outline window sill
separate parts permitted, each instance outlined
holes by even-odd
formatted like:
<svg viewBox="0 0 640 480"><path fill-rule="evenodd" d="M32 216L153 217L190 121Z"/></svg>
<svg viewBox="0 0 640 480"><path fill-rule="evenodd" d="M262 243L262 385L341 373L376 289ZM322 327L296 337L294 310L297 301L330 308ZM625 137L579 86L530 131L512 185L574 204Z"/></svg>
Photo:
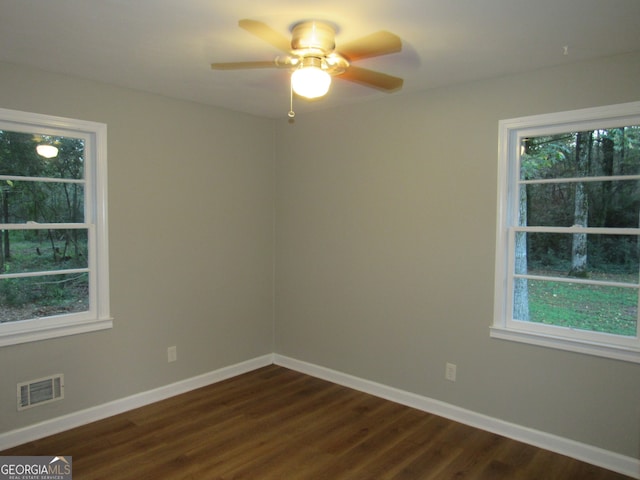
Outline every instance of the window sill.
<svg viewBox="0 0 640 480"><path fill-rule="evenodd" d="M113 327L113 318L105 318L103 319L91 319L61 323L47 327L35 326L34 327L24 326L18 327L17 323L23 324L26 322L13 322L4 324L0 324L0 347L25 343L79 334L109 329Z"/></svg>
<svg viewBox="0 0 640 480"><path fill-rule="evenodd" d="M494 338L569 351L613 359L636 363L640 363L640 351L636 349L609 345L605 344L571 339L549 335L509 329L502 327L492 326L490 329L490 336Z"/></svg>

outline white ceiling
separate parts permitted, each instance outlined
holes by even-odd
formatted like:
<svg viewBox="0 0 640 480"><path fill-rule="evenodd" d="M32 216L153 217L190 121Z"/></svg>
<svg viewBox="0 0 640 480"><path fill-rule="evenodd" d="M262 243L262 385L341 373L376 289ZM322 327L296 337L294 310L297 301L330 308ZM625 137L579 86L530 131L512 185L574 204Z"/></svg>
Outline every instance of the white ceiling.
<svg viewBox="0 0 640 480"><path fill-rule="evenodd" d="M291 25L302 19L326 20L338 25L337 46L379 30L388 30L400 36L403 42L403 52L360 61L357 65L405 78L404 88L394 95L589 59L640 50L640 0L271 0L262 2L249 0L0 0L0 61L16 63L268 117L286 117L289 107L289 84L286 70L212 71L210 62L271 60L281 52L237 26L238 20L246 18L262 21L289 38ZM342 80L335 80L328 97L314 102L294 100L294 110L300 112L381 98L388 94Z"/></svg>

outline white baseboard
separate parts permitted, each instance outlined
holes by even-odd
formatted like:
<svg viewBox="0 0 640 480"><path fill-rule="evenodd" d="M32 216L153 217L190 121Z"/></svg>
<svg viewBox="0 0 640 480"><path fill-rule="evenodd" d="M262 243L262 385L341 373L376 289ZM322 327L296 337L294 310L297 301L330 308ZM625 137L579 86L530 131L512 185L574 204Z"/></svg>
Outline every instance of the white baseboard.
<svg viewBox="0 0 640 480"><path fill-rule="evenodd" d="M323 367L275 354L273 359L275 364L382 398L494 433L541 448L574 458L640 480L640 460L596 447L494 418L433 399L346 374Z"/></svg>
<svg viewBox="0 0 640 480"><path fill-rule="evenodd" d="M19 429L0 434L0 451L99 420L159 401L245 373L269 365L273 364L273 355L269 354L171 384L100 405Z"/></svg>
<svg viewBox="0 0 640 480"><path fill-rule="evenodd" d="M427 412L564 455L626 475L640 480L640 460L596 447L494 418L433 399L405 391L277 354L269 354L155 389L26 427L0 434L0 450L6 449L121 413L233 377L274 363L284 367Z"/></svg>

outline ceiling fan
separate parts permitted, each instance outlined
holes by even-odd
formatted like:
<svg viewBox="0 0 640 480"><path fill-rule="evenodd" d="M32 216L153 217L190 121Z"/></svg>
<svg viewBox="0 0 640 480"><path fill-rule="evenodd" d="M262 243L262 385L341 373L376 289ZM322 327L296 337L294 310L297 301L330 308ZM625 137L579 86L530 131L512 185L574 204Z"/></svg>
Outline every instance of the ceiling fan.
<svg viewBox="0 0 640 480"><path fill-rule="evenodd" d="M380 72L355 66L351 63L366 58L390 54L401 51L402 43L399 37L387 31L380 31L346 44L336 51L335 38L336 28L328 22L311 20L298 22L291 27L291 41L264 23L248 19L239 20L239 26L270 44L286 54L269 61L256 61L221 63L212 63L211 68L218 70L225 70L267 68L283 68L292 71L291 84L292 90L298 94L307 98L316 98L325 95L329 88L332 76L386 92L392 92L402 88L403 79Z"/></svg>

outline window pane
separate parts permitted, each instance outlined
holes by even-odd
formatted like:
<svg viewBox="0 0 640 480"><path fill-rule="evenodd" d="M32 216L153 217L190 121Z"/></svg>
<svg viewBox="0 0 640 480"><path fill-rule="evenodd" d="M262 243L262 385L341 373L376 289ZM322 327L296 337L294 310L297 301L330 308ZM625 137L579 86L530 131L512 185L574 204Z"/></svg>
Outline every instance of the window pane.
<svg viewBox="0 0 640 480"><path fill-rule="evenodd" d="M634 235L618 235L543 233L519 232L516 236L516 252L523 252L515 263L515 274L523 274L564 277L569 276L614 282L636 284L640 283L639 238ZM585 247L581 254L576 254L580 247Z"/></svg>
<svg viewBox="0 0 640 480"><path fill-rule="evenodd" d="M84 185L72 183L18 181L6 181L1 181L0 191L1 191L0 203L3 207L0 219L0 223L25 223L29 221L43 223L84 223Z"/></svg>
<svg viewBox="0 0 640 480"><path fill-rule="evenodd" d="M60 229L56 230L7 230L2 232L4 249L0 258L0 273L18 273L83 268L87 268L87 239L88 231L84 229Z"/></svg>
<svg viewBox="0 0 640 480"><path fill-rule="evenodd" d="M629 288L579 284L529 279L525 281L527 286L526 291L528 298L528 308L523 309L518 300L514 300L514 319L565 327L581 330L630 336L635 336L637 332L638 294L637 289ZM525 315L528 310L528 319Z"/></svg>
<svg viewBox="0 0 640 480"><path fill-rule="evenodd" d="M640 175L640 152L638 148L640 141L640 125L583 132L570 132L554 135L524 138L521 144L520 179L527 180L558 178L574 178L598 176Z"/></svg>
<svg viewBox="0 0 640 480"><path fill-rule="evenodd" d="M88 275L84 273L20 278L6 278L0 279L0 322L7 322L37 318L63 314L87 311L89 307Z"/></svg>
<svg viewBox="0 0 640 480"><path fill-rule="evenodd" d="M599 181L564 183L526 184L520 186L526 190L520 200L526 203L526 209L521 209L519 226L571 226L577 223L584 226L593 227L622 228L638 228L640 211L640 180L624 180L622 181Z"/></svg>
<svg viewBox="0 0 640 480"><path fill-rule="evenodd" d="M55 136L33 133L26 133L0 130L0 175L58 178L65 179L84 179L84 140L76 138ZM38 153L37 148L40 144L55 147L55 156L48 158Z"/></svg>

